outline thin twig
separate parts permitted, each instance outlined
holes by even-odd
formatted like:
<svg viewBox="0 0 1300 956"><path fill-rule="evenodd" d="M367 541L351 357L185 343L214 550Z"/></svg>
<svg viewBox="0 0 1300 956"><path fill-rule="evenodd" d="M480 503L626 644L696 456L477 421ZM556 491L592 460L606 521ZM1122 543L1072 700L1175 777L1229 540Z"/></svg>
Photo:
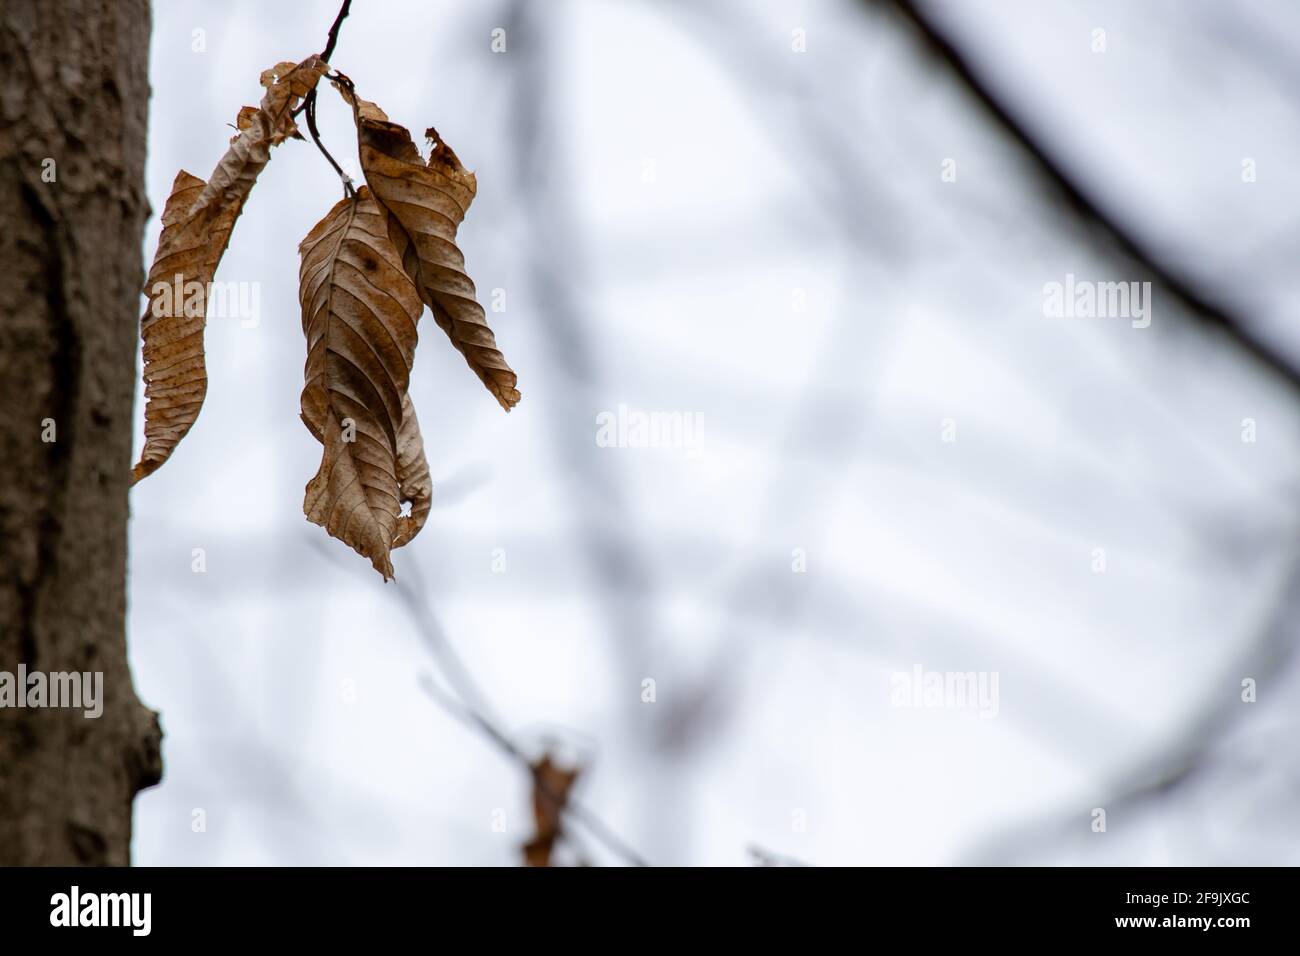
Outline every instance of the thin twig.
<svg viewBox="0 0 1300 956"><path fill-rule="evenodd" d="M297 110L293 111L292 116L296 117L300 113L305 112L309 132L314 143L338 175L343 185L345 197L354 199L356 194L351 179L343 170L323 144L316 123L316 109L317 91L314 86L307 94ZM325 48L318 54L319 58L327 64L335 49L343 21L349 15L351 0L345 0L328 32Z"/></svg>
<svg viewBox="0 0 1300 956"><path fill-rule="evenodd" d="M340 9L328 33L326 46L320 54L320 58L328 63L336 45L343 20L347 17L350 11L351 0L344 0Z"/></svg>
<svg viewBox="0 0 1300 956"><path fill-rule="evenodd" d="M342 23L350 11L351 0L345 0L327 35L327 42L324 48L318 55L321 60L328 64L337 43L338 38ZM291 115L295 117L315 103L315 88L308 93L304 101Z"/></svg>

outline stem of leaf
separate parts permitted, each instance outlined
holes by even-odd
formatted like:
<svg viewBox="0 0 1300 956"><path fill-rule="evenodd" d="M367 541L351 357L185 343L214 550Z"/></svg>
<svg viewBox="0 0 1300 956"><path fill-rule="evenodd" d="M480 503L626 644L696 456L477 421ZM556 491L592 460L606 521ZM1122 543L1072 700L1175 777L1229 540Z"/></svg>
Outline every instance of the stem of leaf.
<svg viewBox="0 0 1300 956"><path fill-rule="evenodd" d="M308 129L315 144L339 176L344 188L345 197L356 199L356 194L351 180L324 146L320 138L316 123L316 88L308 92L299 108L292 113L294 117L305 110ZM344 1L327 35L327 43L319 55L321 60L328 62L335 48L343 20L349 15L351 0Z"/></svg>
<svg viewBox="0 0 1300 956"><path fill-rule="evenodd" d="M315 89L308 94L305 103L306 116L308 129L314 143L339 176L344 188L345 197L355 198L356 194L350 178L332 156L324 146L320 138L316 122Z"/></svg>

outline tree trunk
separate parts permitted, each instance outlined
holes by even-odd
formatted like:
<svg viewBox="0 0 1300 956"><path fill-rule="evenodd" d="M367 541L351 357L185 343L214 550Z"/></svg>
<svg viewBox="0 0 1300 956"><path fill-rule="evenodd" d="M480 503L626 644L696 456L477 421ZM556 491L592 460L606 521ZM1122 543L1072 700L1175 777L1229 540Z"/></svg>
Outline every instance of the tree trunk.
<svg viewBox="0 0 1300 956"><path fill-rule="evenodd" d="M147 0L4 0L0 7L0 380L0 674L73 672L102 673L102 716L86 717L84 708L0 706L0 864L128 864L133 797L162 777L158 717L136 698L126 657L125 606L128 500L144 224L149 212L144 190L150 13Z"/></svg>

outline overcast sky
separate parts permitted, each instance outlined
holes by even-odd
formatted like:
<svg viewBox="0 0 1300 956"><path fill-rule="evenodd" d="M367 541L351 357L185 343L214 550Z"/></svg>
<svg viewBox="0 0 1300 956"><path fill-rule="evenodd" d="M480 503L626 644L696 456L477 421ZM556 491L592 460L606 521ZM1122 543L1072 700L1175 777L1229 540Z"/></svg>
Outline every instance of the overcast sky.
<svg viewBox="0 0 1300 956"><path fill-rule="evenodd" d="M435 484L434 511L419 538L393 556L397 575L424 597L505 727L533 754L550 745L584 765L580 799L653 864L748 864L751 844L815 864L939 864L1024 854L1038 862L1296 863L1295 759L1283 759L1300 680L1274 653L1287 636L1300 438L1296 399L1225 340L1205 336L1158 286L1147 318L1046 315L1045 285L1146 279L1046 197L1032 168L898 19L856 2L437 2L356 0L331 63L415 135L434 125L479 181L459 242L490 318L524 399L506 416L425 313L412 384ZM132 491L130 649L140 697L164 714L166 779L137 802L135 858L141 864L515 864L531 826L527 776L421 690L422 674L444 677L395 586L301 514L321 449L297 417L305 352L297 296L298 242L342 195L336 176L308 141L283 144L254 189L216 278L256 289L257 314L211 319L206 333L210 391L199 421L167 465ZM1276 3L984 1L926 5L1105 208L1300 361L1294 262L1300 14ZM207 178L266 67L320 50L337 4L155 3L148 189L157 214L178 168ZM901 707L895 690L916 672L996 677L996 706ZM699 430L669 447L601 447L598 420L627 413L680 413ZM1168 800L1121 800L1191 739L1207 744L1190 781ZM332 91L321 91L321 134L333 152L356 163L351 116ZM596 838L582 844L597 863L617 860ZM1240 701L1246 678L1258 681L1257 703Z"/></svg>

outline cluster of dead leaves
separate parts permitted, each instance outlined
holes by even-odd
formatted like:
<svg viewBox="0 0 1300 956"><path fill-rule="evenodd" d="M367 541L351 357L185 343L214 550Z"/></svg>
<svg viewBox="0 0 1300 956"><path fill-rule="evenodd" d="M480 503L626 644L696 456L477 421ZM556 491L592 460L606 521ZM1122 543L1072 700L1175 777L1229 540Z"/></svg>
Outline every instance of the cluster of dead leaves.
<svg viewBox="0 0 1300 956"><path fill-rule="evenodd" d="M294 113L323 77L330 79L353 111L365 184L332 207L300 244L300 305L307 350L301 413L305 425L324 447L321 467L305 488L305 516L365 556L386 579L393 576L390 551L409 542L421 529L430 510L432 484L416 414L408 392L419 323L424 306L506 411L520 401L516 377L495 342L455 237L476 192L476 180L432 128L425 133L433 148L425 161L405 128L390 121L377 106L356 96L352 83L315 55L299 63L284 62L261 74L265 93L259 107L244 107L237 117L237 135L207 182L181 170L161 215L163 230L144 290L150 301L141 323L146 397L145 445L132 477L137 482L163 465L195 422L207 390L203 337L209 287L247 197L275 147L298 134Z"/></svg>

